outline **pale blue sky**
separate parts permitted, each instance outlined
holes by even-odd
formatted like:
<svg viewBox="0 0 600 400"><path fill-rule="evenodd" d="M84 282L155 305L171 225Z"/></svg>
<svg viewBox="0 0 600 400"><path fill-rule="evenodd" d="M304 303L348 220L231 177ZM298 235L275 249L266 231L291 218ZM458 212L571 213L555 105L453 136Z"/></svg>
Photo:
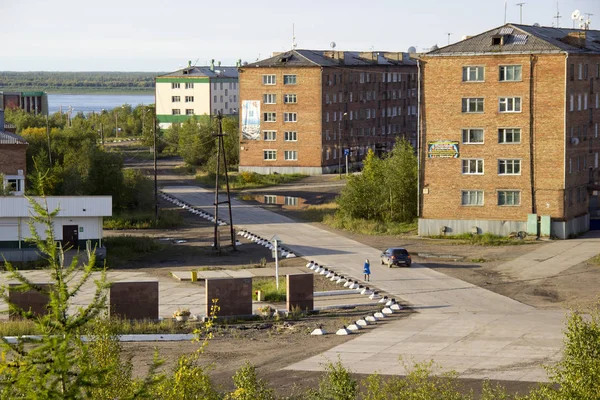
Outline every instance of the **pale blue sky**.
<svg viewBox="0 0 600 400"><path fill-rule="evenodd" d="M332 41L336 42L338 50L375 50L406 51L409 46L415 46L419 52L435 44L446 45L451 31L450 42L458 41L464 35L476 34L504 24L504 0L348 0L244 1L232 0L221 2L200 0L178 1L156 0L56 0L0 0L0 20L2 24L2 38L0 42L0 70L27 71L173 71L187 64L187 60L204 66L211 58L231 65L239 58L249 62L268 57L274 51L289 50L292 44L292 24L295 24L297 48L327 49ZM557 4L556 0L508 0L507 22L519 22L519 2L525 2L523 9L523 23L550 26L555 22ZM600 30L600 0L562 0L558 2L561 16L560 27L572 27L571 12L576 9L593 14L591 28Z"/></svg>

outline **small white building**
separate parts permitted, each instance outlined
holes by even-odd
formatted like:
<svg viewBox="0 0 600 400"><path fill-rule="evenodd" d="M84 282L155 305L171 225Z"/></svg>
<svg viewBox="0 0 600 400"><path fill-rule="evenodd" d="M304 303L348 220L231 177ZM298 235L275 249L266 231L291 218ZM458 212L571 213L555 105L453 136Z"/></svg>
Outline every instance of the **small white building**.
<svg viewBox="0 0 600 400"><path fill-rule="evenodd" d="M238 67L242 65L240 60L237 66L227 66L215 65L212 59L210 66L192 66L190 61L188 67L156 78L155 91L156 116L161 129L169 128L172 123L181 123L193 116L201 118L214 116L219 112L223 115L237 115L239 110L239 98Z"/></svg>
<svg viewBox="0 0 600 400"><path fill-rule="evenodd" d="M34 200L43 206L45 200L50 211L60 209L53 222L55 239L60 242L65 249L79 249L84 250L88 241L97 249L97 254L101 257L105 256L105 249L102 242L103 236L103 217L112 216L112 196L51 196L46 198L40 197L33 197ZM9 261L30 261L40 258L35 244L27 241L32 236L29 224L30 218L34 211L28 198L19 196L0 197L0 259L4 258ZM45 227L36 224L36 229L41 238L45 238Z"/></svg>

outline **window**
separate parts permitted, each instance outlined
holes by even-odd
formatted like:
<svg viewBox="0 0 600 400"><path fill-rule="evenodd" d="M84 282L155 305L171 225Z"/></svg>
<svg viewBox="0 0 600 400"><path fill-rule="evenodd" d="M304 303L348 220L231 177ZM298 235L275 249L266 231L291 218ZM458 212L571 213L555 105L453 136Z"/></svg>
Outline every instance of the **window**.
<svg viewBox="0 0 600 400"><path fill-rule="evenodd" d="M180 109L172 109L172 115L179 115L181 114Z"/></svg>
<svg viewBox="0 0 600 400"><path fill-rule="evenodd" d="M465 206L482 206L483 202L484 192L481 190L463 190L461 197L461 204Z"/></svg>
<svg viewBox="0 0 600 400"><path fill-rule="evenodd" d="M275 141L276 139L276 131L270 130L267 130L263 131L263 137L265 141Z"/></svg>
<svg viewBox="0 0 600 400"><path fill-rule="evenodd" d="M570 96L570 102L569 109L570 111L574 111L574 96L572 93Z"/></svg>
<svg viewBox="0 0 600 400"><path fill-rule="evenodd" d="M285 94L284 97L284 103L286 104L290 104L297 103L297 98L296 94Z"/></svg>
<svg viewBox="0 0 600 400"><path fill-rule="evenodd" d="M462 162L462 173L465 174L483 174L484 172L484 160L482 159L463 159Z"/></svg>
<svg viewBox="0 0 600 400"><path fill-rule="evenodd" d="M583 76L583 64L579 63L581 64L578 64L578 79L581 80L582 80Z"/></svg>
<svg viewBox="0 0 600 400"><path fill-rule="evenodd" d="M498 175L520 175L521 169L520 171L521 160L517 159L500 159L498 162Z"/></svg>
<svg viewBox="0 0 600 400"><path fill-rule="evenodd" d="M220 90L223 90L223 82L220 82Z"/></svg>
<svg viewBox="0 0 600 400"><path fill-rule="evenodd" d="M484 99L482 98L463 98L462 101L462 112L465 113L480 113L484 111Z"/></svg>
<svg viewBox="0 0 600 400"><path fill-rule="evenodd" d="M179 89L180 87L180 83L172 83L172 89Z"/></svg>
<svg viewBox="0 0 600 400"><path fill-rule="evenodd" d="M290 151L286 150L284 153L284 160L297 160L297 151Z"/></svg>
<svg viewBox="0 0 600 400"><path fill-rule="evenodd" d="M275 85L276 83L276 76L274 75L263 75L262 77L264 86L265 85Z"/></svg>
<svg viewBox="0 0 600 400"><path fill-rule="evenodd" d="M264 204L277 204L277 196L275 195L264 195Z"/></svg>
<svg viewBox="0 0 600 400"><path fill-rule="evenodd" d="M588 64L585 64L584 67L584 79L588 79Z"/></svg>
<svg viewBox="0 0 600 400"><path fill-rule="evenodd" d="M263 118L264 122L276 122L276 113L274 112L266 112L264 113L263 114Z"/></svg>
<svg viewBox="0 0 600 400"><path fill-rule="evenodd" d="M466 66L464 67L463 68L463 81L466 82L478 81L480 82L484 80L484 67L482 66Z"/></svg>
<svg viewBox="0 0 600 400"><path fill-rule="evenodd" d="M296 83L296 75L284 75L283 77L284 81L284 85L295 85Z"/></svg>
<svg viewBox="0 0 600 400"><path fill-rule="evenodd" d="M284 113L284 122L297 122L297 113Z"/></svg>
<svg viewBox="0 0 600 400"><path fill-rule="evenodd" d="M192 109L186 109L186 115L194 115L194 110Z"/></svg>
<svg viewBox="0 0 600 400"><path fill-rule="evenodd" d="M285 132L284 133L284 140L287 141L297 141L297 132L295 131L287 131Z"/></svg>
<svg viewBox="0 0 600 400"><path fill-rule="evenodd" d="M194 83L192 82L186 82L185 85L185 89L193 89L194 87Z"/></svg>
<svg viewBox="0 0 600 400"><path fill-rule="evenodd" d="M216 103L217 101L217 96L215 95L214 94L213 101L214 102Z"/></svg>
<svg viewBox="0 0 600 400"><path fill-rule="evenodd" d="M269 161L276 160L277 155L277 151L275 150L263 150L263 158L265 161Z"/></svg>
<svg viewBox="0 0 600 400"><path fill-rule="evenodd" d="M185 96L185 101L186 103L190 102L194 102L194 96Z"/></svg>
<svg viewBox="0 0 600 400"><path fill-rule="evenodd" d="M521 98L519 97L512 97L508 98L499 98L499 112L521 112Z"/></svg>
<svg viewBox="0 0 600 400"><path fill-rule="evenodd" d="M520 191L507 191L501 190L503 191L498 191L498 206L520 206Z"/></svg>
<svg viewBox="0 0 600 400"><path fill-rule="evenodd" d="M180 102L180 96L172 96L172 102Z"/></svg>
<svg viewBox="0 0 600 400"><path fill-rule="evenodd" d="M521 137L521 128L499 128L498 131L498 143L520 143Z"/></svg>
<svg viewBox="0 0 600 400"><path fill-rule="evenodd" d="M499 81L522 81L522 65L508 65L506 66L500 66L499 71Z"/></svg>
<svg viewBox="0 0 600 400"><path fill-rule="evenodd" d="M5 189L9 190L10 192L14 192L18 193L23 191L23 186L24 181L20 179L6 179L6 182ZM2 184L1 180L0 182L0 186Z"/></svg>
<svg viewBox="0 0 600 400"><path fill-rule="evenodd" d="M476 143L483 143L484 141L484 130L482 129L463 129L462 132L463 143L469 144Z"/></svg>
<svg viewBox="0 0 600 400"><path fill-rule="evenodd" d="M263 97L263 103L266 104L276 104L276 94L264 94Z"/></svg>
<svg viewBox="0 0 600 400"><path fill-rule="evenodd" d="M294 197L286 196L284 198L284 205L289 206L297 206L298 204L298 197Z"/></svg>

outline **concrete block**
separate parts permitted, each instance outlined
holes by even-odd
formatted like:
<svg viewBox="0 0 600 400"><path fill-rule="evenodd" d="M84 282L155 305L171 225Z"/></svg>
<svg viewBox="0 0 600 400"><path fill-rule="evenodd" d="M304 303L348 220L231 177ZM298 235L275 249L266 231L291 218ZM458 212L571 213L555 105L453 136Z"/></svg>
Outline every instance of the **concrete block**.
<svg viewBox="0 0 600 400"><path fill-rule="evenodd" d="M119 316L126 319L150 319L154 320L158 319L159 309L159 281L140 281L136 282L113 282L110 289L110 316Z"/></svg>
<svg viewBox="0 0 600 400"><path fill-rule="evenodd" d="M245 316L252 314L252 278L208 278L206 281L206 315L210 315L213 300L217 299L217 304L219 308L218 317Z"/></svg>
<svg viewBox="0 0 600 400"><path fill-rule="evenodd" d="M52 283L33 283L40 288L40 291L35 290L21 291L15 289L20 284L9 284L9 302L27 311L31 311L36 315L40 316L48 313L47 307L50 299L48 293L51 287ZM21 317L13 313L9 313L9 320L16 320Z"/></svg>
<svg viewBox="0 0 600 400"><path fill-rule="evenodd" d="M287 275L286 286L287 291L286 302L286 307L288 312L297 307L304 311L313 311L314 307L314 300L313 296L314 288L314 278L313 274L297 274L293 275Z"/></svg>

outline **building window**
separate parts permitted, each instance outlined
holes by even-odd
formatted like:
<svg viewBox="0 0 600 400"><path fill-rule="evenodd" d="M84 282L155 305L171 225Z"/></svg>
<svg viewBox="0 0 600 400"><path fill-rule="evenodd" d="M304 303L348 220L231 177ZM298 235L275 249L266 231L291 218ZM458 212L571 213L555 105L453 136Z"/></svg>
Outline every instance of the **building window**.
<svg viewBox="0 0 600 400"><path fill-rule="evenodd" d="M482 206L484 198L484 192L481 190L463 190L461 194L461 204L464 206Z"/></svg>
<svg viewBox="0 0 600 400"><path fill-rule="evenodd" d="M264 132L263 130L263 137L265 141L275 141L276 139L276 131L269 130L265 130Z"/></svg>
<svg viewBox="0 0 600 400"><path fill-rule="evenodd" d="M499 128L498 131L498 143L520 143L521 139L521 128Z"/></svg>
<svg viewBox="0 0 600 400"><path fill-rule="evenodd" d="M295 85L296 83L296 75L283 75L284 85Z"/></svg>
<svg viewBox="0 0 600 400"><path fill-rule="evenodd" d="M285 196L284 199L284 205L289 206L297 206L298 204L298 198L296 197Z"/></svg>
<svg viewBox="0 0 600 400"><path fill-rule="evenodd" d="M194 87L194 83L192 82L186 82L185 85L185 89L193 89Z"/></svg>
<svg viewBox="0 0 600 400"><path fill-rule="evenodd" d="M522 65L508 65L506 66L500 66L499 71L499 81L522 81Z"/></svg>
<svg viewBox="0 0 600 400"><path fill-rule="evenodd" d="M287 131L285 132L284 133L284 140L287 141L297 141L297 132L295 131Z"/></svg>
<svg viewBox="0 0 600 400"><path fill-rule="evenodd" d="M572 93L570 96L570 104L569 109L570 111L574 111L574 96Z"/></svg>
<svg viewBox="0 0 600 400"><path fill-rule="evenodd" d="M277 196L275 195L264 195L264 204L277 204Z"/></svg>
<svg viewBox="0 0 600 400"><path fill-rule="evenodd" d="M520 175L521 171L520 167L521 165L521 160L517 159L499 159L498 162L498 175Z"/></svg>
<svg viewBox="0 0 600 400"><path fill-rule="evenodd" d="M484 99L482 98L463 98L462 101L462 112L465 113L482 113L484 110Z"/></svg>
<svg viewBox="0 0 600 400"><path fill-rule="evenodd" d="M263 114L263 118L264 122L276 122L276 113L274 112L266 112Z"/></svg>
<svg viewBox="0 0 600 400"><path fill-rule="evenodd" d="M578 64L578 79L581 80L582 80L583 76L583 64L579 63L581 64Z"/></svg>
<svg viewBox="0 0 600 400"><path fill-rule="evenodd" d="M180 109L172 109L172 115L179 115L181 114Z"/></svg>
<svg viewBox="0 0 600 400"><path fill-rule="evenodd" d="M264 75L262 76L263 84L266 85L275 85L276 83L276 75Z"/></svg>
<svg viewBox="0 0 600 400"><path fill-rule="evenodd" d="M506 191L498 191L498 206L520 206L520 191Z"/></svg>
<svg viewBox="0 0 600 400"><path fill-rule="evenodd" d="M482 159L463 159L462 162L462 173L465 174L476 174L480 175L484 173L484 160Z"/></svg>
<svg viewBox="0 0 600 400"><path fill-rule="evenodd" d="M172 83L172 89L179 89L180 87L180 83Z"/></svg>
<svg viewBox="0 0 600 400"><path fill-rule="evenodd" d="M296 161L297 159L297 151L290 151L286 150L284 153L284 160Z"/></svg>
<svg viewBox="0 0 600 400"><path fill-rule="evenodd" d="M172 96L172 102L180 102L180 96Z"/></svg>
<svg viewBox="0 0 600 400"><path fill-rule="evenodd" d="M264 94L263 97L263 103L266 104L276 104L276 94Z"/></svg>
<svg viewBox="0 0 600 400"><path fill-rule="evenodd" d="M484 67L482 66L467 66L463 67L463 81L466 82L471 82L475 81L479 82L484 81Z"/></svg>
<svg viewBox="0 0 600 400"><path fill-rule="evenodd" d="M266 161L271 161L276 160L277 156L277 151L275 150L263 150L263 159Z"/></svg>
<svg viewBox="0 0 600 400"><path fill-rule="evenodd" d="M214 95L213 100L214 103L218 102L217 101L217 97L218 96Z"/></svg>
<svg viewBox="0 0 600 400"><path fill-rule="evenodd" d="M223 97L221 94L220 99L221 104L224 100L223 101Z"/></svg>
<svg viewBox="0 0 600 400"><path fill-rule="evenodd" d="M297 113L284 113L284 122L297 122Z"/></svg>
<svg viewBox="0 0 600 400"><path fill-rule="evenodd" d="M194 96L185 96L185 101L186 103L190 102L194 102Z"/></svg>
<svg viewBox="0 0 600 400"><path fill-rule="evenodd" d="M521 98L519 97L512 97L508 98L499 98L499 112L521 112Z"/></svg>
<svg viewBox="0 0 600 400"><path fill-rule="evenodd" d="M194 115L194 110L192 109L186 109L186 115Z"/></svg>
<svg viewBox="0 0 600 400"><path fill-rule="evenodd" d="M11 192L19 193L23 191L23 186L24 181L20 179L6 179L5 189ZM0 186L2 184L1 180L0 182Z"/></svg>
<svg viewBox="0 0 600 400"><path fill-rule="evenodd" d="M284 103L286 104L290 104L297 103L297 98L296 94L285 94L284 97Z"/></svg>
<svg viewBox="0 0 600 400"><path fill-rule="evenodd" d="M462 137L463 143L468 144L483 143L484 141L484 130L482 129L463 129L462 132Z"/></svg>

